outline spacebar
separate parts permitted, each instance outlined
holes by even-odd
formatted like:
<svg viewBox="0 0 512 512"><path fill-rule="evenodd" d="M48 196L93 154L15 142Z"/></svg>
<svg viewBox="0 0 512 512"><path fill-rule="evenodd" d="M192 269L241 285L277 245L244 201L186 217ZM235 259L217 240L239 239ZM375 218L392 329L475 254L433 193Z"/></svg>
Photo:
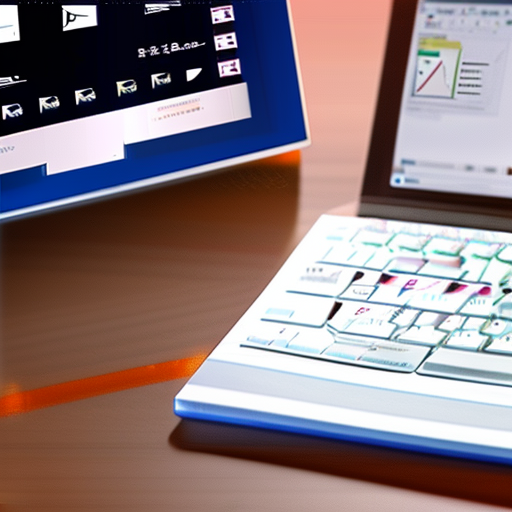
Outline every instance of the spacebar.
<svg viewBox="0 0 512 512"><path fill-rule="evenodd" d="M427 358L417 371L418 374L442 377L476 382L512 386L512 360L509 356L490 354L479 352L468 352L456 349L440 348Z"/></svg>

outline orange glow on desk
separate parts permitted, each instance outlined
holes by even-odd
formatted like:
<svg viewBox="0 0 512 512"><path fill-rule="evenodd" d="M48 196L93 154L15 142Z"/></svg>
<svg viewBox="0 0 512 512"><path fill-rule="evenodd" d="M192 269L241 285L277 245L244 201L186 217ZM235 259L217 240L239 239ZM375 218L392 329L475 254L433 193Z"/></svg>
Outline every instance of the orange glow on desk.
<svg viewBox="0 0 512 512"><path fill-rule="evenodd" d="M145 366L67 382L27 391L18 390L16 385L9 386L5 395L0 398L0 418L29 412L35 410L124 390L191 376L206 358L206 354L200 354L188 358Z"/></svg>
<svg viewBox="0 0 512 512"><path fill-rule="evenodd" d="M271 157L262 160L262 162L265 162L269 164L280 165L299 165L301 158L301 150L295 150L290 152L284 153Z"/></svg>

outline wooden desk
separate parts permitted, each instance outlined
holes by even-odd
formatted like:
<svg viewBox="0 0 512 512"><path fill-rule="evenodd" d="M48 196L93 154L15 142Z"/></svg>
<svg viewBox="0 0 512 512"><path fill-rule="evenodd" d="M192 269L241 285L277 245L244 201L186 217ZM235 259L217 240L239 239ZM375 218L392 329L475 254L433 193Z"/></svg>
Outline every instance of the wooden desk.
<svg viewBox="0 0 512 512"><path fill-rule="evenodd" d="M389 510L487 511L493 504L512 505L512 471L507 468L241 428L179 421L172 412L172 398L185 382L162 363L189 358L210 351L263 288L303 234L323 211L356 199L366 155L390 2L381 0L307 2L294 0L296 28L314 145L303 152L301 160L259 162L194 180L8 224L2 227L0 382L3 394L9 393L11 412L23 411L28 402L15 402L34 389L48 390L36 410L0 418L0 512L138 511ZM96 378L113 375L112 388L98 389L107 382ZM141 369L142 380L134 378L133 368ZM141 386L157 373L156 384ZM52 397L59 404L49 407Z"/></svg>

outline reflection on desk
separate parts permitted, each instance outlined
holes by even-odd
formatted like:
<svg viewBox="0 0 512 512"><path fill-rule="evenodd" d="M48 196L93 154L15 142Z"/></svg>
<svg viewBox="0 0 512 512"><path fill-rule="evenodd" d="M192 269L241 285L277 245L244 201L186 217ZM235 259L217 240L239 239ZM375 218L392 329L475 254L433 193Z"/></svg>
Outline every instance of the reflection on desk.
<svg viewBox="0 0 512 512"><path fill-rule="evenodd" d="M376 483L389 485L426 493L430 493L504 506L512 506L512 494L509 489L512 476L512 467L460 460L425 454L416 454L405 451L306 436L297 434L263 430L249 427L183 419L172 433L169 440L172 446L181 449L251 460L348 478L354 478Z"/></svg>

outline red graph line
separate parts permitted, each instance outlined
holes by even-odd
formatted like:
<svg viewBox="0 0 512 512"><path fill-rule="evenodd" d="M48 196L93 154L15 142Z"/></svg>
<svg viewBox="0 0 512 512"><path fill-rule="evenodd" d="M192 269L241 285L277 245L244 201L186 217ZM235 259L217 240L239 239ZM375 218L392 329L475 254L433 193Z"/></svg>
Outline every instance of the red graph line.
<svg viewBox="0 0 512 512"><path fill-rule="evenodd" d="M443 63L442 59L435 68L427 78L422 84L416 91L416 93L420 92L430 80L432 77L441 66Z"/></svg>

